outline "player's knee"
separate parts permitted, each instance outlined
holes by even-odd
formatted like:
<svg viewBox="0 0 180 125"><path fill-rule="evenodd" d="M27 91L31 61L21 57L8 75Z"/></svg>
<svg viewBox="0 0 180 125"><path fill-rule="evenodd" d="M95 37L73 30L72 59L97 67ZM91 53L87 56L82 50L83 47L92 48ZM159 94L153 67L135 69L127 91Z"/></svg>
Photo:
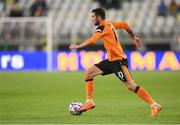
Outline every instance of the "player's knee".
<svg viewBox="0 0 180 125"><path fill-rule="evenodd" d="M133 91L135 91L135 87L131 86L128 86L128 90L135 92Z"/></svg>
<svg viewBox="0 0 180 125"><path fill-rule="evenodd" d="M127 82L127 87L129 90L134 92L136 90L136 86L135 83L131 82Z"/></svg>
<svg viewBox="0 0 180 125"><path fill-rule="evenodd" d="M92 79L93 77L93 68L88 68L85 72L85 79Z"/></svg>

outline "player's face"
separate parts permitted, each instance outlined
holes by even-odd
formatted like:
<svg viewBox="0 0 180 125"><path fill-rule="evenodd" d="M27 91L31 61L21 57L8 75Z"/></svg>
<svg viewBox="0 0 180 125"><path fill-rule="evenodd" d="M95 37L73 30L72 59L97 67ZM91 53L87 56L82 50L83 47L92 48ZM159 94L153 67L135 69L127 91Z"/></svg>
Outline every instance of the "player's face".
<svg viewBox="0 0 180 125"><path fill-rule="evenodd" d="M92 13L91 14L91 19L94 25L96 26L100 24L98 18L95 14L94 12Z"/></svg>

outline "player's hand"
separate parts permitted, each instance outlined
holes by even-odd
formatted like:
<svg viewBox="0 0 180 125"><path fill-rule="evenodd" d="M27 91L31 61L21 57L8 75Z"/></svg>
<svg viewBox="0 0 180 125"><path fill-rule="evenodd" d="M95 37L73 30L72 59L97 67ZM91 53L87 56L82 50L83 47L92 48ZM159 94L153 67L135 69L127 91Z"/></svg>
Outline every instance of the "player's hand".
<svg viewBox="0 0 180 125"><path fill-rule="evenodd" d="M80 45L71 45L70 44L69 49L73 50L74 49L79 49L80 47Z"/></svg>
<svg viewBox="0 0 180 125"><path fill-rule="evenodd" d="M132 39L133 43L135 44L137 48L141 48L142 44L142 41L137 37L136 37Z"/></svg>

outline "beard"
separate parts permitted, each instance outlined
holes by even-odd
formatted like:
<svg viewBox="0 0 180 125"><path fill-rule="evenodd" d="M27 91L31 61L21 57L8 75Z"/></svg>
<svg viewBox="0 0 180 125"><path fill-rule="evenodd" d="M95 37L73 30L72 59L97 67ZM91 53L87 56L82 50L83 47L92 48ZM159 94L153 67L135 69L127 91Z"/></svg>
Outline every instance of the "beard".
<svg viewBox="0 0 180 125"><path fill-rule="evenodd" d="M93 24L96 26L101 25L99 24L101 23L97 22Z"/></svg>

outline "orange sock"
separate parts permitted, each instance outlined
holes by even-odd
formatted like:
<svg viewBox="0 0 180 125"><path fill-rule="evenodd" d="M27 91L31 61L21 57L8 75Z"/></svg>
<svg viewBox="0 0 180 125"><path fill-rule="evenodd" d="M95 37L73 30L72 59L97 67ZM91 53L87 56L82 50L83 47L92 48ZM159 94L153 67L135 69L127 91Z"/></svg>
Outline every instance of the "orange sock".
<svg viewBox="0 0 180 125"><path fill-rule="evenodd" d="M135 94L136 92L138 96L146 102L151 105L152 103L153 105L154 100L152 98L148 93L148 92L141 87L139 86L138 85L135 91Z"/></svg>
<svg viewBox="0 0 180 125"><path fill-rule="evenodd" d="M86 102L93 101L94 87L94 83L93 79L84 80L86 81Z"/></svg>

